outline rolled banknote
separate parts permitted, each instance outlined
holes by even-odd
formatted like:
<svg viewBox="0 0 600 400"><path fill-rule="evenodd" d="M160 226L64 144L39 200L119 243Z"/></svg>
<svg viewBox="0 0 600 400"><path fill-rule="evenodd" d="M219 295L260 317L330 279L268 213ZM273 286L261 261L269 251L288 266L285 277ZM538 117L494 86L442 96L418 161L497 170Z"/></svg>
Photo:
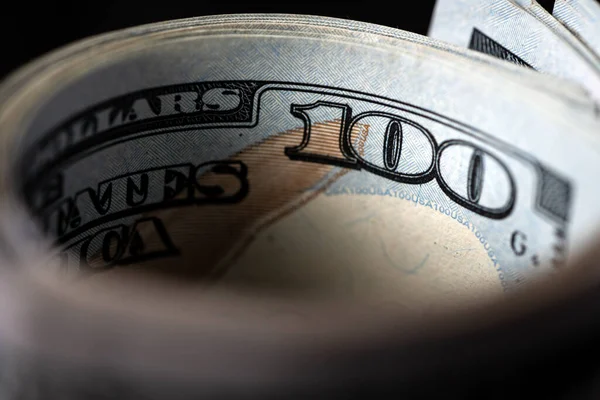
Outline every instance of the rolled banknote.
<svg viewBox="0 0 600 400"><path fill-rule="evenodd" d="M325 353L355 349L392 331L404 343L424 337L419 318L478 311L491 304L538 291L539 281L567 276L574 258L593 242L600 220L595 179L600 163L600 119L596 102L579 86L420 36L375 25L321 17L282 15L230 15L182 20L133 28L85 40L53 53L16 72L0 87L0 192L2 208L0 223L0 350L4 356L2 389L9 400L28 390L29 396L83 396L89 388L77 370L96 371L104 377L106 396L116 390L150 398L176 385L173 397L202 393L216 397L251 392L253 397L297 384L309 391L339 386L343 355L318 369ZM587 268L587 284L598 281L594 272Z"/></svg>
<svg viewBox="0 0 600 400"><path fill-rule="evenodd" d="M600 102L600 57L582 42L534 0L437 0L429 31L431 37L478 51L536 70L572 80L579 83L588 90L596 100Z"/></svg>

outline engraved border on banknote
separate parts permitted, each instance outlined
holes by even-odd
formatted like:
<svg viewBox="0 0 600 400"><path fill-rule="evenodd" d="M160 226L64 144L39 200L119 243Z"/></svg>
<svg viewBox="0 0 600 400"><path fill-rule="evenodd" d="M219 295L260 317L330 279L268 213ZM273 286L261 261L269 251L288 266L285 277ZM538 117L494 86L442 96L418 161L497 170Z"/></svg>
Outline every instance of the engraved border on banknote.
<svg viewBox="0 0 600 400"><path fill-rule="evenodd" d="M142 169L126 174L120 174L98 182L96 186L98 188L95 192L98 198L96 209L105 209L102 216L89 222L77 226L65 233L58 235L58 243L64 243L95 227L117 220L136 215L164 209L206 204L232 204L241 201L248 194L249 186L246 178L247 168L243 162L226 160L205 162L196 166L190 163L182 164L171 164L160 167ZM139 175L161 170L174 171L178 168L189 170L187 176L192 176L198 169L209 167L219 173L224 173L238 178L239 188L233 193L219 193L215 195L208 193L204 196L199 197L194 195L194 191L198 189L202 192L210 191L211 187L203 187L199 184L197 188L190 186L181 189L187 192L185 197L175 198L176 193L163 197L162 201L144 204L145 200L133 205L128 199L129 208L104 215L108 211L112 197L112 185L102 193L100 187L114 181ZM72 198L76 199L80 195L92 190L89 187L75 193ZM73 215L67 216L66 220L74 220ZM136 185L127 185L128 189ZM190 183L193 179L186 179ZM132 197L129 193L127 199ZM142 190L137 188L133 190Z"/></svg>
<svg viewBox="0 0 600 400"><path fill-rule="evenodd" d="M34 212L40 212L62 197L61 189L53 190L54 195L36 204L31 195L49 182L60 182L58 170L105 148L143 137L175 132L216 128L250 128L258 125L260 114L260 99L263 94L270 91L289 91L336 97L342 99L363 101L408 113L448 127L522 160L536 170L537 178L535 209L559 225L562 238L568 221L572 192L572 182L539 163L534 157L475 128L432 111L390 98L347 89L291 82L263 81L213 81L207 82L181 84L142 90L105 101L76 114L34 143L23 158L28 163L21 166L24 176L28 177L24 186L24 192ZM239 98L239 104L234 104L219 110L216 105L203 101L203 96L211 90L218 90L234 92ZM161 96L172 96L169 101L173 104L181 100L181 93L196 93L195 111L185 112L175 106L166 114L166 110L161 109ZM140 120L131 117L131 111L138 100L144 100L155 116ZM106 117L118 122L104 131L98 130L99 114L104 111ZM310 160L331 164L331 160ZM348 164L342 167L359 169ZM138 213L137 209L131 211L131 215ZM49 179L53 174L57 179ZM77 134L80 141L75 141Z"/></svg>

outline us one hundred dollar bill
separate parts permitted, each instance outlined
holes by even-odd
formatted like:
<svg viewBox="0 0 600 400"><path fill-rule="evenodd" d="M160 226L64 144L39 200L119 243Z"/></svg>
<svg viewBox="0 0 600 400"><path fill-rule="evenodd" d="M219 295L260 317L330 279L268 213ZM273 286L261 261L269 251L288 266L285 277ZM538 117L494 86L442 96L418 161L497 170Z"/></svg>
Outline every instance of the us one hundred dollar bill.
<svg viewBox="0 0 600 400"><path fill-rule="evenodd" d="M575 48L563 53L577 61L572 71L587 78L593 97L570 80L551 77L435 40L389 28L329 18L285 15L230 15L153 24L93 38L55 52L15 73L0 87L1 217L0 345L82 356L89 364L101 359L122 375L145 365L173 372L210 349L210 329L227 334L213 346L224 350L252 325L252 341L271 324L236 311L232 323L213 301L217 293L277 293L309 299L336 298L373 305L388 304L419 313L452 306L471 307L524 290L541 279L558 275L594 240L600 221L596 176L600 166L600 118L596 102L596 67ZM203 306L172 294L143 303L121 300L145 288L130 277L147 272L163 273L203 288ZM248 363L247 353L193 361L223 372L228 362L238 374ZM226 323L178 316L193 305L205 311L212 304ZM116 354L92 343L115 343L130 359L112 365ZM283 361L275 357L248 375L265 377ZM175 336L198 354L167 346ZM138 334L146 322L158 329L140 341ZM436 26L444 28L444 3L438 4ZM5 371L21 370L25 382L28 371L14 362L5 364ZM541 22L524 9L510 5L525 20ZM454 27L466 39L478 25ZM514 56L542 69L539 65L515 50ZM293 344L301 350L306 336L297 335ZM50 327L47 334L36 334L43 321ZM488 21L474 8L473 21ZM223 386L239 378L229 371ZM184 335L190 325L199 336ZM265 307L275 314L280 302ZM184 379L195 380L199 367ZM113 288L121 280L133 286ZM14 388L0 385L10 396ZM93 317L82 323L86 310Z"/></svg>

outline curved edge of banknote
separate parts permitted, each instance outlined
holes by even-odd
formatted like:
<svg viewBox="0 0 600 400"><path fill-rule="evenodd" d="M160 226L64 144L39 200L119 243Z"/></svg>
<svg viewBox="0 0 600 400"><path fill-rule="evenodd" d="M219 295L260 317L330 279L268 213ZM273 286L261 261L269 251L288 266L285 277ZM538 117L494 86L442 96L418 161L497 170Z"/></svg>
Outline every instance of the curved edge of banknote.
<svg viewBox="0 0 600 400"><path fill-rule="evenodd" d="M572 1L562 0L556 0L551 14L557 19L570 31L594 52L600 55L600 26L598 21L600 21L600 5L594 0L576 0Z"/></svg>
<svg viewBox="0 0 600 400"><path fill-rule="evenodd" d="M576 82L598 102L600 98L600 78L598 57L533 0L511 1L493 1L487 0L467 1L437 0L429 30L429 36L446 42L465 47L526 68L521 69L534 69Z"/></svg>
<svg viewBox="0 0 600 400"><path fill-rule="evenodd" d="M542 22L557 35L559 36L580 53L583 58L587 60L590 64L596 68L600 68L600 56L587 46L586 43L578 39L566 26L562 24L548 12L535 0L513 0L513 2L519 4L532 15Z"/></svg>
<svg viewBox="0 0 600 400"><path fill-rule="evenodd" d="M309 32L315 28L319 28L319 35L339 36L347 40L352 37L364 43L399 45L403 41L421 44L428 47L441 50L446 53L459 55L471 61L496 67L495 73L507 73L515 78L553 94L567 97L573 101L582 101L587 95L586 91L576 84L567 79L557 78L550 80L544 77L479 53L439 40L394 28L365 22L311 15L281 14L272 13L266 14L258 13L254 14L230 14L198 17L154 23L118 30L93 36L74 42L38 58L15 71L0 83L0 98L9 98L16 89L34 76L39 76L44 70L53 68L56 64L86 52L92 47L96 48L116 42L123 42L130 39L174 29L197 28L201 27L226 29L232 24L240 30L240 23L251 29L280 30L290 32Z"/></svg>

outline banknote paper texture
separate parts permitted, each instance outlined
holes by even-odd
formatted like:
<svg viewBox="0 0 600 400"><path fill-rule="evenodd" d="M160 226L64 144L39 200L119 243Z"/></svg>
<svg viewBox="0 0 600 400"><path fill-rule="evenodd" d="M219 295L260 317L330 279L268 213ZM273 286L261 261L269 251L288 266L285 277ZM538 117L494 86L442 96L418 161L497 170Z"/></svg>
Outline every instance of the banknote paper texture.
<svg viewBox="0 0 600 400"><path fill-rule="evenodd" d="M597 101L600 99L600 60L596 54L583 44L568 29L563 26L534 1L528 0L515 1L503 0L499 1L491 0L437 0L429 33L431 37L457 45L462 46L546 73L572 80L579 83L588 90Z"/></svg>
<svg viewBox="0 0 600 400"><path fill-rule="evenodd" d="M36 111L17 145L25 151L18 164L27 203L56 245L66 279L111 275L125 268L166 271L213 282L251 282L312 292L374 296L414 307L455 301L467 304L482 296L501 295L560 269L573 251L583 246L600 218L593 181L598 162L598 122L594 102L571 89L558 96L546 79L534 72L472 61L455 48L429 40L360 24L352 31L339 20L289 16L253 17L234 16L186 21L176 25L149 26L128 32L131 37L146 35L137 41L106 40L93 55L83 47L71 55L73 67L59 68L36 81L38 91L61 85ZM24 116L32 99L22 90L20 113ZM75 69L80 62L97 66L90 70ZM111 58L102 58L102 51L111 51Z"/></svg>
<svg viewBox="0 0 600 400"><path fill-rule="evenodd" d="M597 54L600 54L600 4L594 0L558 0L554 2L553 16L562 23L575 35L587 45Z"/></svg>

